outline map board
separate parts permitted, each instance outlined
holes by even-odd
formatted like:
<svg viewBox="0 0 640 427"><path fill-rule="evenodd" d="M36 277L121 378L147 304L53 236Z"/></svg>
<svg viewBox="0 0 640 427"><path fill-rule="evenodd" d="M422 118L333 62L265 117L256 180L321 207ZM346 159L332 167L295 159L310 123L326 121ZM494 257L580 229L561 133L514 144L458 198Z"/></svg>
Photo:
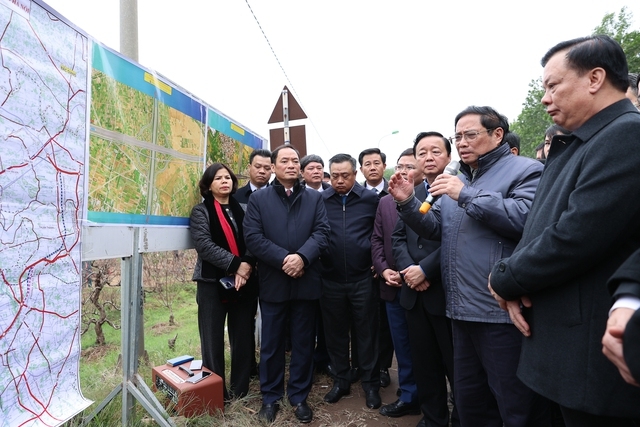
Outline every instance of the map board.
<svg viewBox="0 0 640 427"><path fill-rule="evenodd" d="M172 230L186 229L191 208L200 201L197 183L206 165L221 160L241 176L247 172L249 153L255 148L265 148L268 142L155 72L132 62L92 39L39 0L0 0L0 56L3 62L0 77L0 426L59 426L91 404L82 394L79 386L82 242L83 231L112 225L166 227ZM152 233L160 240L165 233ZM154 247L171 247L165 242Z"/></svg>
<svg viewBox="0 0 640 427"><path fill-rule="evenodd" d="M0 69L0 222L0 406L0 426L38 425L58 425L85 408L91 403L81 395L78 378L80 307L80 232L85 200L84 178L86 143L89 39L35 3L25 2L15 5L11 1L0 3L1 48L3 65Z"/></svg>

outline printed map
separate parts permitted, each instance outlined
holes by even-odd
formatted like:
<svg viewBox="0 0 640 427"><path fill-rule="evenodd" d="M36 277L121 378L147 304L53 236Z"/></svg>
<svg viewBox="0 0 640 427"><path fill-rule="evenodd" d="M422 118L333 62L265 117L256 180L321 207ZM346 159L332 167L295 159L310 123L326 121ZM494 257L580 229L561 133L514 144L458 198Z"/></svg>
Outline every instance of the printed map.
<svg viewBox="0 0 640 427"><path fill-rule="evenodd" d="M2 0L0 4L0 55L2 59L0 70L0 426L58 426L91 404L81 394L78 379L80 307L80 232L84 204L84 178L87 116L88 42L86 37L48 13L35 2Z"/></svg>
<svg viewBox="0 0 640 427"><path fill-rule="evenodd" d="M92 75L91 123L89 201L89 220L97 212L132 214L132 218L138 216L189 217L192 207L200 201L197 185L203 170L205 136L204 123L164 103L160 100L122 82L94 68ZM134 84L143 87L152 79L138 79ZM175 89L164 87L175 96Z"/></svg>

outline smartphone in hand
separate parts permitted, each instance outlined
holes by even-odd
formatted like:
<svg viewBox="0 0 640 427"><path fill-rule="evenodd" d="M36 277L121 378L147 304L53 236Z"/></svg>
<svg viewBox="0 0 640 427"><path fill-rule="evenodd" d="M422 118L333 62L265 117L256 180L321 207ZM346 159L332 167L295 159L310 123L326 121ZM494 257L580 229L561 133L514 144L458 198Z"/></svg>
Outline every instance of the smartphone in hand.
<svg viewBox="0 0 640 427"><path fill-rule="evenodd" d="M234 288L235 286L235 276L227 276L220 278L219 281L225 289L229 290Z"/></svg>

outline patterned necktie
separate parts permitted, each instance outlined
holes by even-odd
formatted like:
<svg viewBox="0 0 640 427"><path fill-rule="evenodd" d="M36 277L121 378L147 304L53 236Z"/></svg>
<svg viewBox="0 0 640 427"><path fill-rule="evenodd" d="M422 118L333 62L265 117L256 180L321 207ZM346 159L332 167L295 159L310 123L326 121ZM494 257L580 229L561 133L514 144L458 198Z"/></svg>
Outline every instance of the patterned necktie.
<svg viewBox="0 0 640 427"><path fill-rule="evenodd" d="M292 192L292 190L290 189L286 189L286 194L288 197L291 196Z"/></svg>

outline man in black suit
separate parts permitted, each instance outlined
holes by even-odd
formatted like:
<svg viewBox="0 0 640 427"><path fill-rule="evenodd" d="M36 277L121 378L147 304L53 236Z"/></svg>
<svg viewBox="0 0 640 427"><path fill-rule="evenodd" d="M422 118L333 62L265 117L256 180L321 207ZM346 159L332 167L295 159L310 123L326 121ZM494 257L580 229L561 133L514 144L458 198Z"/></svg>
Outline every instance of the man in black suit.
<svg viewBox="0 0 640 427"><path fill-rule="evenodd" d="M255 191L263 188L267 186L271 177L272 170L271 165L271 151L264 149L254 149L250 155L249 174L249 182L244 186L238 189L236 193L233 196L238 202L245 206L248 202L249 196Z"/></svg>
<svg viewBox="0 0 640 427"><path fill-rule="evenodd" d="M244 207L246 207L250 195L254 192L267 186L272 173L271 164L271 151L264 149L254 149L250 155L249 173L249 182L244 186L238 189L232 196ZM253 355L251 373L251 377L258 377L258 363ZM256 270L256 275L260 274ZM255 330L255 321L254 328Z"/></svg>
<svg viewBox="0 0 640 427"><path fill-rule="evenodd" d="M301 171L301 175L308 189L311 188L321 192L330 187L330 184L323 181L324 171L324 162L320 156L314 154L310 154L303 157L300 161Z"/></svg>
<svg viewBox="0 0 640 427"><path fill-rule="evenodd" d="M440 242L422 238L399 218L393 234L393 257L404 278L400 295L400 305L405 309L413 366L413 371L418 390L418 398L423 417L418 426L436 426L445 427L449 425L448 396L446 378L453 384L453 349L450 320L445 316L445 298L440 269ZM444 170L450 160L451 144L442 134L435 132L421 132L415 139L413 153L418 164L413 176L424 174L426 180L418 179L415 185L415 197L424 202L427 196L427 188ZM454 407L453 426L460 425Z"/></svg>

